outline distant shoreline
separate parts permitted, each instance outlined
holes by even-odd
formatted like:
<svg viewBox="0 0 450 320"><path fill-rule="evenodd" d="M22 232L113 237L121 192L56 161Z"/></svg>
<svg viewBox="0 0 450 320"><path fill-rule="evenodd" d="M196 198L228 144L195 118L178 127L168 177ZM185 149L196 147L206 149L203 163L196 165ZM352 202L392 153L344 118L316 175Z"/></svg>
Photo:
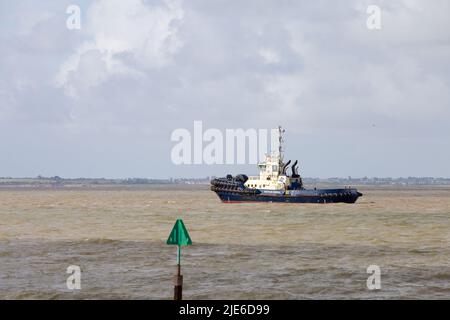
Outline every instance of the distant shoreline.
<svg viewBox="0 0 450 320"><path fill-rule="evenodd" d="M161 189L208 190L210 185L210 177L195 179L148 179L140 178L118 179L109 179L103 178L95 179L83 178L69 179L57 177L21 178L4 178L0 177L0 190L39 190L52 189L50 190L91 189L95 190L106 189ZM407 178L330 178L326 179L312 178L303 178L304 183L306 188L341 186L351 186L371 189L384 188L397 188L406 189L410 188L414 189L424 187L431 188L450 188L450 179L445 178L413 177Z"/></svg>

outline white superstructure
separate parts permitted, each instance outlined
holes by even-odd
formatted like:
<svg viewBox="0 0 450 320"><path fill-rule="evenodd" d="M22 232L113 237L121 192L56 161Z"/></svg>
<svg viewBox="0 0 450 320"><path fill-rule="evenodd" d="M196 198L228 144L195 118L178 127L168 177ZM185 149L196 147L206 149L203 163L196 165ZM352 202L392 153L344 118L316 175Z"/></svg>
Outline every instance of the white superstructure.
<svg viewBox="0 0 450 320"><path fill-rule="evenodd" d="M285 173L290 162L284 163L283 158L283 153L282 144L284 140L283 137L284 130L279 126L278 128L279 132L279 144L278 151L266 155L264 161L258 164L259 176L250 176L245 183L245 186L252 189L275 190L290 190L294 185L296 189L301 186L301 178L296 173L295 162L293 166L293 175L289 176Z"/></svg>

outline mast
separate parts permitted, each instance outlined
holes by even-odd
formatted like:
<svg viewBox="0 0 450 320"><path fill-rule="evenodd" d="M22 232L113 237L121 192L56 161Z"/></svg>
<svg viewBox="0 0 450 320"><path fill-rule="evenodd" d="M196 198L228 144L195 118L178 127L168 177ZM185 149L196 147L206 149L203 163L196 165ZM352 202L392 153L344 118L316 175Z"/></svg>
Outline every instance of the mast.
<svg viewBox="0 0 450 320"><path fill-rule="evenodd" d="M279 124L278 128L278 132L279 138L278 136L279 145L278 149L279 163L280 168L283 164L283 149L282 144L284 141L283 135L285 131Z"/></svg>

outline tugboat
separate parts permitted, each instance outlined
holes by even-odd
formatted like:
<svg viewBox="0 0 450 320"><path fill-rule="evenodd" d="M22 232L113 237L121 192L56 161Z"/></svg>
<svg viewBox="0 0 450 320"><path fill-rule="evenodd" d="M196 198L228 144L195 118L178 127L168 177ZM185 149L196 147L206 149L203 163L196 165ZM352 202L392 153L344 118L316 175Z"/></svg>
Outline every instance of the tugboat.
<svg viewBox="0 0 450 320"><path fill-rule="evenodd" d="M284 140L283 137L284 130L279 125L278 130L279 135L278 137L279 143L278 152L273 152L265 156L265 160L258 164L259 176L248 176L241 174L234 177L230 174L223 178L216 178L211 181L211 190L215 192L222 201L226 203L241 202L271 202L294 203L354 203L362 194L355 189L349 187L334 189L305 189L303 185L302 179L298 172L297 159L291 166L291 175L286 174L291 161L284 162L282 144Z"/></svg>

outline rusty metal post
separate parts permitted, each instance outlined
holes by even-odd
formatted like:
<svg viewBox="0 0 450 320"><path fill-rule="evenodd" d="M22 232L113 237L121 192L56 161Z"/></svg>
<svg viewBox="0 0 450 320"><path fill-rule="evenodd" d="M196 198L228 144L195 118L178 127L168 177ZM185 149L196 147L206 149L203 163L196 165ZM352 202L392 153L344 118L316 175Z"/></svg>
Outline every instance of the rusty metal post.
<svg viewBox="0 0 450 320"><path fill-rule="evenodd" d="M183 277L181 274L181 267L179 263L177 266L177 275L175 276L174 287L174 300L182 300L182 291Z"/></svg>
<svg viewBox="0 0 450 320"><path fill-rule="evenodd" d="M175 276L174 291L174 300L182 300L182 289L183 277L181 274L181 247L182 246L178 245L177 250L177 275Z"/></svg>

